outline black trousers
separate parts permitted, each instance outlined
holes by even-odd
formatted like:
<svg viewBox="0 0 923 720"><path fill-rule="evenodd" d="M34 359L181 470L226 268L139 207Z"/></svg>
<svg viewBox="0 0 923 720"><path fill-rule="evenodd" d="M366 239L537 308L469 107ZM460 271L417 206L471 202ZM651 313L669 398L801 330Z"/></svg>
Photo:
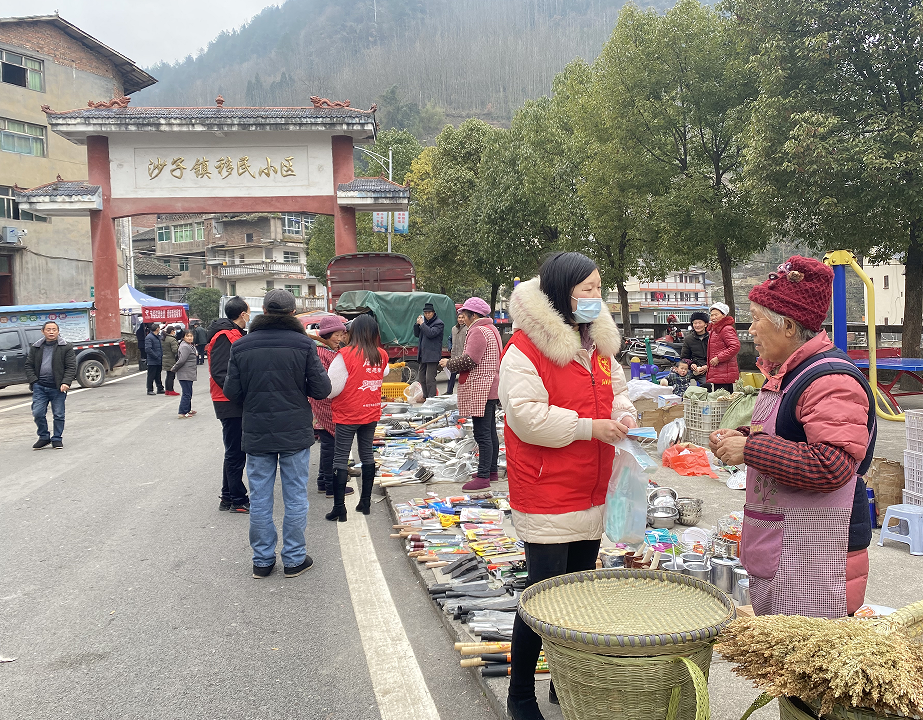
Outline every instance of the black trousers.
<svg viewBox="0 0 923 720"><path fill-rule="evenodd" d="M221 418L223 441L225 450L223 464L223 471L221 499L237 504L243 504L248 502L248 492L242 478L246 460L246 453L241 449L242 417L232 417L230 418Z"/></svg>
<svg viewBox="0 0 923 720"><path fill-rule="evenodd" d="M451 373L448 383L447 388L446 394L452 394L454 390L456 384L457 378L457 373Z"/></svg>
<svg viewBox="0 0 923 720"><path fill-rule="evenodd" d="M201 365L205 363L206 354L205 350L207 346L206 344L197 344L195 345L197 352L197 364Z"/></svg>
<svg viewBox="0 0 923 720"><path fill-rule="evenodd" d="M174 392L175 384L174 386L175 378L175 373L168 370L166 373L165 383L165 387L167 392Z"/></svg>
<svg viewBox="0 0 923 720"><path fill-rule="evenodd" d="M164 392L164 389L161 378L162 370L162 365L158 364L159 365L148 365L146 383L148 392L153 392L155 382L158 392Z"/></svg>
<svg viewBox="0 0 923 720"><path fill-rule="evenodd" d="M334 470L348 469L348 460L354 438L357 438L361 465L374 465L374 453L373 440L377 421L359 425L336 425L335 444L333 466Z"/></svg>
<svg viewBox="0 0 923 720"><path fill-rule="evenodd" d="M334 480L335 476L333 464L334 460L335 442L335 436L323 428L315 430L320 442L320 456L318 468L318 477L317 479L318 487L326 487Z"/></svg>
<svg viewBox="0 0 923 720"><path fill-rule="evenodd" d="M436 397L438 393L436 381L436 376L439 370L439 362L431 363L420 363L420 380L425 397Z"/></svg>
<svg viewBox="0 0 923 720"><path fill-rule="evenodd" d="M474 439L478 443L479 456L477 472L478 477L487 478L492 473L498 473L499 439L496 424L496 410L499 400L487 400L483 417L472 417Z"/></svg>
<svg viewBox="0 0 923 720"><path fill-rule="evenodd" d="M528 573L527 584L532 585L543 580L563 574L594 569L601 540L586 540L567 543L547 544L525 543L526 564ZM509 697L517 699L526 699L535 696L534 670L542 647L541 638L525 623L517 613L514 621L511 650L511 667Z"/></svg>

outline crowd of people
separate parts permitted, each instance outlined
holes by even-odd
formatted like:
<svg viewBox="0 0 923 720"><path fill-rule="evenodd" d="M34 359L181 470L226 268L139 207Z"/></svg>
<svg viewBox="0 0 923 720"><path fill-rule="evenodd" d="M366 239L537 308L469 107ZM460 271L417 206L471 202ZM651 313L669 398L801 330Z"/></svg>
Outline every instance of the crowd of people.
<svg viewBox="0 0 923 720"><path fill-rule="evenodd" d="M474 296L458 307L450 358L441 358L444 326L431 304L424 307L416 323L425 395L436 395L435 375L441 366L456 379L460 414L471 419L479 454L477 471L463 487L466 491L488 489L498 478L497 412L503 407L509 500L515 532L524 545L528 585L565 573L594 568L603 532L603 509L617 444L638 424L618 355L622 343L617 326L603 303L600 272L590 257L565 251L547 257L537 276L516 286L508 304L515 331L504 349L488 303ZM868 382L847 356L835 348L822 328L831 300L832 270L819 261L795 256L750 293L753 336L765 380L749 426L713 432L709 442L717 458L730 465L747 465L747 479L741 552L755 612L842 617L857 610L864 598L871 533L863 474L871 462L876 434L874 403ZM225 450L219 510L249 514L254 578L266 578L274 571L278 539L273 517L273 490L278 472L284 504L281 556L286 577L297 577L314 564L305 547L310 448L318 438L321 446L317 491L334 500L326 519L345 523L349 455L356 440L362 477L357 512L369 515L375 467L372 438L381 415L381 387L389 365L374 316L364 313L346 325L340 317L325 316L312 337L296 317L292 293L273 289L263 299L263 314L250 322L250 307L234 296L203 337L187 329L179 340L155 324L145 341L148 394L172 392L174 376L182 388L179 416L188 418L201 341L205 339L211 398L221 426ZM717 302L705 313L693 313L679 362L669 380L679 390L693 382L731 390L739 375L737 356L740 345L727 305ZM40 446L62 447L63 399L76 372L73 352L51 321L31 349L27 363ZM517 616L513 627L508 711L514 720L543 720L535 695L534 669L541 649L541 639ZM819 534L825 538L825 552L806 556L799 548ZM54 434L49 434L45 414L49 402L54 412ZM165 391L159 375L169 366Z"/></svg>

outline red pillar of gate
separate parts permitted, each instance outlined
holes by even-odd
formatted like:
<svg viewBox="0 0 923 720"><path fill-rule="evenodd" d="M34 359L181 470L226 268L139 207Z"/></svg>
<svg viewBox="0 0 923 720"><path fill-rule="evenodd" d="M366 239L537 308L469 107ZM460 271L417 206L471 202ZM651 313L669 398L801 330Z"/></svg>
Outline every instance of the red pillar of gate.
<svg viewBox="0 0 923 720"><path fill-rule="evenodd" d="M335 203L334 211L335 251L337 255L357 252L357 237L356 212L354 208L342 207ZM353 141L351 136L332 136L332 160L334 191L335 196L339 184L348 183L354 179Z"/></svg>
<svg viewBox="0 0 923 720"><path fill-rule="evenodd" d="M88 177L90 183L101 186L103 210L90 212L91 247L92 251L96 311L95 322L97 339L108 339L120 337L118 261L114 221L110 214L111 187L108 137L102 136L88 136L87 141Z"/></svg>

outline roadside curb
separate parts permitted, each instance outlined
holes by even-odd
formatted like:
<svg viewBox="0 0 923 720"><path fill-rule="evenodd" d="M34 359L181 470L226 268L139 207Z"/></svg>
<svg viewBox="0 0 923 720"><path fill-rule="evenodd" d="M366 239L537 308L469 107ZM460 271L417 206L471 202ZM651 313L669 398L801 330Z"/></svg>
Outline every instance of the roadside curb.
<svg viewBox="0 0 923 720"><path fill-rule="evenodd" d="M466 670L473 674L491 708L501 720L508 718L506 710L506 701L508 693L508 678L486 678L481 675L480 668L459 668L459 670ZM443 611L443 609L430 600L431 605L440 618L442 624L453 642L477 642L477 638L468 632L463 623L455 620ZM421 584L427 589L438 582L435 574L421 563L417 563L413 558L408 558L414 573ZM396 488L384 488L383 492L389 508L392 520L396 522L395 502L401 502L405 500L395 498L393 492ZM454 484L447 484L445 493L450 495L460 491L462 483L457 483L457 491ZM416 485L410 485L405 489L421 487ZM399 542L403 552L403 540Z"/></svg>

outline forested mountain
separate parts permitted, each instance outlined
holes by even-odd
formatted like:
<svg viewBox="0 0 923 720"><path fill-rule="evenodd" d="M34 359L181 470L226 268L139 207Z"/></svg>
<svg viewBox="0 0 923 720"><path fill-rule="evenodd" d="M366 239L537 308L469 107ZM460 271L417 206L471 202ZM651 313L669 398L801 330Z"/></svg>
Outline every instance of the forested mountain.
<svg viewBox="0 0 923 720"><path fill-rule="evenodd" d="M445 114L450 120L474 116L504 124L525 100L549 93L554 76L576 57L593 60L612 31L623 0L317 0L289 0L282 5L268 7L239 30L223 32L202 51L175 64L160 64L148 69L160 82L132 98L137 105L211 105L220 93L229 105L264 106L309 106L311 95L352 101L353 106L367 108L391 89L378 117L383 127L408 127L424 134L438 130ZM673 5L673 0L640 0L639 5L663 10Z"/></svg>

